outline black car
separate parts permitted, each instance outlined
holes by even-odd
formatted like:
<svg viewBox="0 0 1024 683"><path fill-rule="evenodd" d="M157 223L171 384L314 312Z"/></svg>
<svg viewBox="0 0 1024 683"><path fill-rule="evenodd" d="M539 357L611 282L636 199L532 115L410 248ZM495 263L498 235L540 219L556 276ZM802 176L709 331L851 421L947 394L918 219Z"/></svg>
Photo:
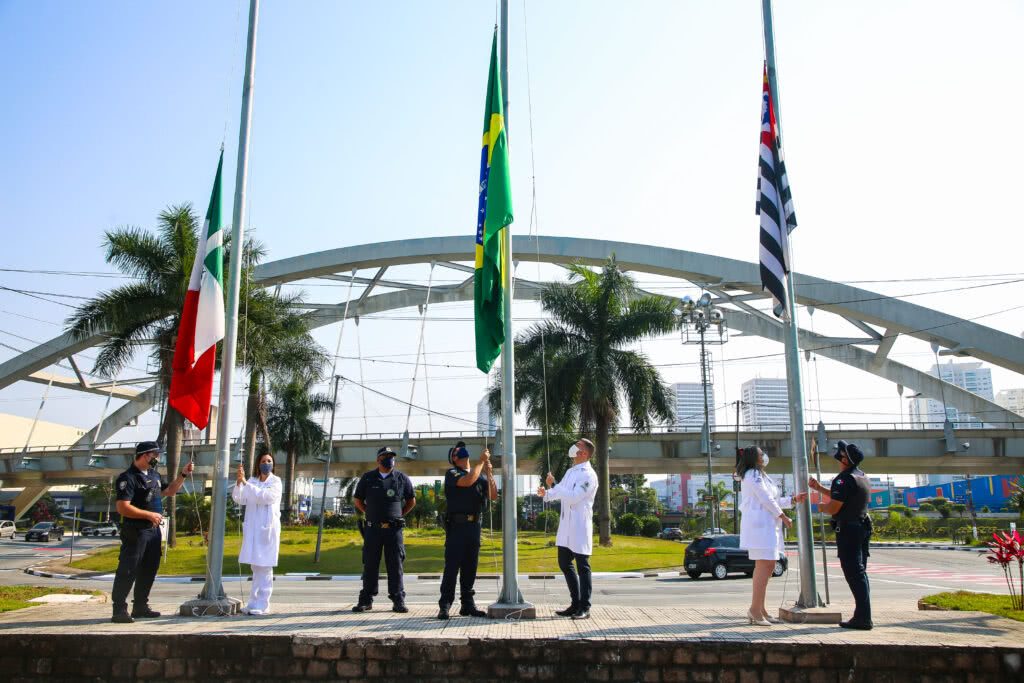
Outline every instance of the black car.
<svg viewBox="0 0 1024 683"><path fill-rule="evenodd" d="M93 536L98 537L102 536L117 537L119 532L118 528L115 524L109 523L100 524L84 527L81 532L82 537Z"/></svg>
<svg viewBox="0 0 1024 683"><path fill-rule="evenodd" d="M665 528L659 533L659 538L666 540L683 540L684 536L680 528Z"/></svg>
<svg viewBox="0 0 1024 683"><path fill-rule="evenodd" d="M39 540L40 541L47 541L55 539L59 541L63 540L64 534L64 528L59 523L53 522L40 522L27 531L25 539L27 541Z"/></svg>
<svg viewBox="0 0 1024 683"><path fill-rule="evenodd" d="M749 557L747 551L739 547L740 536L731 534L706 535L696 539L686 548L684 556L684 568L690 579L697 579L702 573L710 573L716 579L724 579L731 573L745 573L748 577L752 576L755 564ZM788 560L784 555L777 560L772 576L781 576L788 568Z"/></svg>

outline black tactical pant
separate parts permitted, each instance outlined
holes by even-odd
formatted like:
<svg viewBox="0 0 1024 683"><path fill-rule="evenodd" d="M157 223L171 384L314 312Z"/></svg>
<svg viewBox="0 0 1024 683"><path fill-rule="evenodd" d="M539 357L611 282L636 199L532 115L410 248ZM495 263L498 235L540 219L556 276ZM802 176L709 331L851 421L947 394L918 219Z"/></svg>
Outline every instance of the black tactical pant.
<svg viewBox="0 0 1024 683"><path fill-rule="evenodd" d="M395 524L388 528L383 528L376 526L367 526L364 531L364 540L362 554L363 563L362 586L358 600L358 604L371 604L378 591L378 577L382 553L383 554L387 571L388 597L393 601L404 601L405 595L403 579L403 564L405 557L404 538L402 529Z"/></svg>
<svg viewBox="0 0 1024 683"><path fill-rule="evenodd" d="M143 527L130 523L124 523L121 533L121 547L118 564L112 589L112 604L115 612L127 610L127 597L134 583L134 609L141 609L147 606L150 592L160 564L162 539L159 527Z"/></svg>
<svg viewBox="0 0 1024 683"><path fill-rule="evenodd" d="M851 621L864 624L872 624L869 583L866 569L871 531L870 526L860 521L847 522L841 521L836 534L837 553L843 573L855 600L856 606Z"/></svg>
<svg viewBox="0 0 1024 683"><path fill-rule="evenodd" d="M570 595L572 606L583 610L589 610L591 606L592 583L589 556L575 553L566 547L557 546L559 566L565 577ZM575 560L576 568L572 567Z"/></svg>
<svg viewBox="0 0 1024 683"><path fill-rule="evenodd" d="M454 603L456 578L459 578L461 602L465 606L474 604L474 586L476 581L481 543L481 527L479 522L453 522L448 525L446 533L444 558L445 562L441 587L440 606L445 607Z"/></svg>

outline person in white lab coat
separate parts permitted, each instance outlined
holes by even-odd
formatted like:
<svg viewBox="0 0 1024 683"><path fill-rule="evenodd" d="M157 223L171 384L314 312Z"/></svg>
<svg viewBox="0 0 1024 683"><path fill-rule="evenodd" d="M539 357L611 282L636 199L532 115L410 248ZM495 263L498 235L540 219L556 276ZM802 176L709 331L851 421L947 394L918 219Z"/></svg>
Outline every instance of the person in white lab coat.
<svg viewBox="0 0 1024 683"><path fill-rule="evenodd" d="M538 487L538 495L548 501L561 501L560 519L556 540L559 565L566 579L572 604L564 610L555 611L557 615L587 620L590 616L592 584L589 559L593 546L593 530L592 526L593 506L598 487L598 476L589 462L596 448L590 440L582 438L569 448L568 456L574 463L557 486L552 472L547 474L546 485L553 488Z"/></svg>
<svg viewBox="0 0 1024 683"><path fill-rule="evenodd" d="M259 457L253 477L246 480L243 466L239 463L236 484L232 490L232 498L238 504L246 507L243 526L243 540L238 562L250 565L253 573L252 587L248 603L242 612L251 615L265 615L270 613L269 603L273 588L273 569L278 563L280 539L280 507L282 496L282 480L273 473L274 461L271 453L265 453Z"/></svg>
<svg viewBox="0 0 1024 683"><path fill-rule="evenodd" d="M793 523L782 510L802 501L806 493L790 496L780 496L778 488L765 471L770 458L757 446L748 446L743 451L737 466L736 474L741 480L741 504L740 548L747 550L750 559L755 561L751 604L747 615L750 624L769 625L780 622L769 615L765 607L765 599L767 584L777 561L784 554L784 536L783 527L790 528Z"/></svg>

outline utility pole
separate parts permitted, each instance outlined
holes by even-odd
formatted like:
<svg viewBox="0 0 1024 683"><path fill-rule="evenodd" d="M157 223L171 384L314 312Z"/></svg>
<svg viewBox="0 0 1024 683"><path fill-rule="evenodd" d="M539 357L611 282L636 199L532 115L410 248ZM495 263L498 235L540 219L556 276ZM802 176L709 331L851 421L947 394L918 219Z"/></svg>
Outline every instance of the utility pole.
<svg viewBox="0 0 1024 683"><path fill-rule="evenodd" d="M335 424L335 417L338 398L338 391L340 379L340 375L334 375L334 382L333 399L331 413L330 431L327 437L327 451L324 457L324 478L321 501L321 507L318 524L317 540L315 550L314 563L319 563L320 559L322 537L324 525L324 519L326 515L326 497L330 466L333 452L333 432Z"/></svg>
<svg viewBox="0 0 1024 683"><path fill-rule="evenodd" d="M734 490L734 505L733 534L739 534L738 526L740 499L741 483L739 479L734 476L733 486ZM736 409L735 438L736 444L736 458L738 463L740 455L741 449L739 437L740 429L740 411L742 400L735 401Z"/></svg>

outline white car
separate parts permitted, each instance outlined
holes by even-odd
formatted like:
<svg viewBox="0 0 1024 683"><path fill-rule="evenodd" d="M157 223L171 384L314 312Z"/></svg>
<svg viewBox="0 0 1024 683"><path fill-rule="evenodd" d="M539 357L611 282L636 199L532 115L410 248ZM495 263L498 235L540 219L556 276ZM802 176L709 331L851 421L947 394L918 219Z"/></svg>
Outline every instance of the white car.
<svg viewBox="0 0 1024 683"><path fill-rule="evenodd" d="M15 522L6 520L4 521L0 521L0 539L8 537L13 539L15 534Z"/></svg>

